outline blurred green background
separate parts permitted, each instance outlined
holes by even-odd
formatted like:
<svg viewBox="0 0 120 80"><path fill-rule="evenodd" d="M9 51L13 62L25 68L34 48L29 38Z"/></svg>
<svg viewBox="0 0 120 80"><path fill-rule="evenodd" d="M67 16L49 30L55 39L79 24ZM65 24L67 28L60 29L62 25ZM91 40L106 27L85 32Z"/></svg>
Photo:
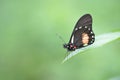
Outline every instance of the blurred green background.
<svg viewBox="0 0 120 80"><path fill-rule="evenodd" d="M109 32L120 31L120 0L0 0L0 80L120 80L120 39L114 41L101 47L95 49L91 49L84 52L73 57L69 60L63 64L60 64L66 55L66 50L62 48L63 42L57 37L56 33L60 34L65 40L67 43L69 39L74 26L79 18L83 15L87 13L91 14L93 18L93 29L96 35L98 35Z"/></svg>

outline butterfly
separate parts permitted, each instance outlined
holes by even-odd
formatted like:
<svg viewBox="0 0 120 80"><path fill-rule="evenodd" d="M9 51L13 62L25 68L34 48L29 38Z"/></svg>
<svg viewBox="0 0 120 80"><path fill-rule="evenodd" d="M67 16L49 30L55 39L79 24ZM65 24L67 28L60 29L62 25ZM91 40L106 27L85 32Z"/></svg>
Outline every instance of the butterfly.
<svg viewBox="0 0 120 80"><path fill-rule="evenodd" d="M69 41L68 43L63 45L63 47L67 49L69 51L75 51L75 50L89 45L94 43L95 39L95 35L92 29L92 16L90 14L86 14L84 15L79 19L74 28Z"/></svg>

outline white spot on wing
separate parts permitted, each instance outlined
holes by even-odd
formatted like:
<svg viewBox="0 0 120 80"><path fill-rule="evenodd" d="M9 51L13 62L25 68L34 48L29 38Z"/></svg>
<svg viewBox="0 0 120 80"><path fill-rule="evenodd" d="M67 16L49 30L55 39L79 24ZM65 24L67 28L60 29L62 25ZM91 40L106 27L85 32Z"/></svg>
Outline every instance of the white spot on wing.
<svg viewBox="0 0 120 80"><path fill-rule="evenodd" d="M94 39L92 39L91 42L92 44L94 41Z"/></svg>
<svg viewBox="0 0 120 80"><path fill-rule="evenodd" d="M90 42L93 43L93 41Z"/></svg>
<svg viewBox="0 0 120 80"><path fill-rule="evenodd" d="M79 29L83 28L81 27L80 25Z"/></svg>
<svg viewBox="0 0 120 80"><path fill-rule="evenodd" d="M87 26L84 27L87 28Z"/></svg>
<svg viewBox="0 0 120 80"><path fill-rule="evenodd" d="M85 44L82 46L87 46L89 44Z"/></svg>
<svg viewBox="0 0 120 80"><path fill-rule="evenodd" d="M87 29L90 30L90 28Z"/></svg>
<svg viewBox="0 0 120 80"><path fill-rule="evenodd" d="M78 30L78 28L75 28L75 30Z"/></svg>
<svg viewBox="0 0 120 80"><path fill-rule="evenodd" d="M74 36L73 34L71 41L72 44L74 40Z"/></svg>

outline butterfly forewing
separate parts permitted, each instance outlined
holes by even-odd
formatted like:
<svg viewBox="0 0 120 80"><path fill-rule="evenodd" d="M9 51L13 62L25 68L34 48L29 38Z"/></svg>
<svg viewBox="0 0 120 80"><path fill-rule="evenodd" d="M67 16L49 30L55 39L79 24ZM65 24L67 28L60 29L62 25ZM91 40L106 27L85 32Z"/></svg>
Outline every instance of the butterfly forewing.
<svg viewBox="0 0 120 80"><path fill-rule="evenodd" d="M93 43L95 39L95 36L92 30L92 18L90 14L85 14L87 15L82 16L78 21L75 26L75 28L73 30L69 43L70 43L74 44L77 48L84 47L82 46L88 45Z"/></svg>

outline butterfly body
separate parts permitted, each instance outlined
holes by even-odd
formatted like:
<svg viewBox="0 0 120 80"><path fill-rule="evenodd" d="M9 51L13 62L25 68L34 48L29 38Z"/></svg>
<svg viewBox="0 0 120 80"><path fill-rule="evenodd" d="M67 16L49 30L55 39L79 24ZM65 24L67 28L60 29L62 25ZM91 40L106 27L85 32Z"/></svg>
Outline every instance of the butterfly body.
<svg viewBox="0 0 120 80"><path fill-rule="evenodd" d="M69 51L75 51L77 49L87 46L91 44L95 41L95 35L93 31L92 30L92 18L90 14L85 14L87 15L83 15L78 21L75 26L75 28L74 28L72 33L68 44L64 44L63 47L67 49Z"/></svg>

